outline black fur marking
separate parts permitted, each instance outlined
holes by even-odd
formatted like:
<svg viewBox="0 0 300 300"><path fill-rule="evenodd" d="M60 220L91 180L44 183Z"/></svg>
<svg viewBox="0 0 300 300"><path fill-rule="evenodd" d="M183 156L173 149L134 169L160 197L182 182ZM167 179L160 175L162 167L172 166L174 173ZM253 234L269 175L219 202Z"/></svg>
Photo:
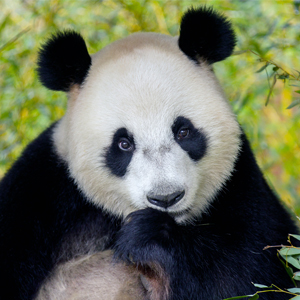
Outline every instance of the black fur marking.
<svg viewBox="0 0 300 300"><path fill-rule="evenodd" d="M50 89L61 91L69 91L71 86L74 84L82 84L87 74L91 64L91 58L88 53L86 45L81 35L73 31L67 31L63 32L59 32L51 37L40 50L39 54L37 71L38 71L39 78L43 85Z"/></svg>
<svg viewBox="0 0 300 300"><path fill-rule="evenodd" d="M103 237L107 235L107 241L111 243L115 232L119 229L120 220L112 217L90 203L78 189L68 172L68 168L57 156L53 150L52 141L53 125L31 143L11 169L2 180L0 186L0 300L32 300L42 282L58 261L64 261L77 255L86 253L91 250L86 246L92 243L100 250L109 247L109 243L103 241ZM68 241L75 247L66 252L61 247Z"/></svg>
<svg viewBox="0 0 300 300"><path fill-rule="evenodd" d="M200 57L210 64L223 60L229 56L230 56L233 51L236 41L234 32L229 21L222 15L216 12L212 8L208 8L204 6L197 9L189 9L184 15L181 22L180 35L178 43L179 43L179 48L190 58L198 62Z"/></svg>
<svg viewBox="0 0 300 300"><path fill-rule="evenodd" d="M254 293L256 289L251 282L257 282L268 285L272 283L283 288L293 285L276 255L277 249L262 250L267 245L276 245L285 243L288 233L298 231L288 215L267 185L254 159L246 137L242 134L242 149L235 165L235 171L222 190L218 194L209 211L207 212L193 224L184 226L176 224L167 213L149 208L134 212L130 215L118 234L114 245L116 257L130 264L146 266L152 263L159 264L170 278L171 300L213 300ZM289 300L289 295L278 293L266 293L259 296L264 300Z"/></svg>
<svg viewBox="0 0 300 300"><path fill-rule="evenodd" d="M116 131L116 132L113 137L112 143L110 147L107 149L105 157L105 162L106 166L110 169L113 174L119 177L125 176L127 168L132 158L134 149L133 147L133 151L123 151L119 148L118 144L120 140L120 139L125 138L129 140L133 146L134 148L134 140L132 136L128 132L125 128L121 128Z"/></svg>
<svg viewBox="0 0 300 300"><path fill-rule="evenodd" d="M133 212L120 229L120 220L112 217L90 203L78 189L68 172L68 168L57 156L53 150L52 139L53 127L43 133L29 145L23 154L2 180L0 186L0 300L32 300L43 281L59 261L64 261L77 255L72 250L61 257L61 247L73 236L77 242L76 246L79 251L86 248L85 241L99 243L99 249L110 247L112 242L118 258L139 266L161 266L170 283L171 300L213 300L254 293L255 288L250 282L257 282L268 285L272 283L283 288L293 286L276 255L276 249L262 250L265 245L285 244L288 233L297 233L297 229L266 183L257 165L245 136L242 134L242 147L232 176L217 195L209 210L193 224L184 226L176 224L171 216L165 213L150 208ZM260 296L264 300L287 300L289 295L275 293L266 293ZM106 235L108 242L103 245L98 241Z"/></svg>
<svg viewBox="0 0 300 300"><path fill-rule="evenodd" d="M180 116L175 121L172 127L172 131L174 136L175 141L180 145L182 149L186 151L193 160L197 161L201 159L205 154L207 149L207 141L208 139L201 129L201 131L200 131L194 127L190 120L189 120L184 117ZM185 128L189 129L189 134L186 138L182 139L178 139L177 136L178 133L181 128Z"/></svg>

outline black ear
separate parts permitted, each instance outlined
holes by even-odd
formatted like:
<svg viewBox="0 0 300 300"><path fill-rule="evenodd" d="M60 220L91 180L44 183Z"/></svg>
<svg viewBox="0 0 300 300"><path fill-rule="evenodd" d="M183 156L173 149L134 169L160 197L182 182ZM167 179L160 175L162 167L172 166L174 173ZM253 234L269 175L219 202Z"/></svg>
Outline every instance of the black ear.
<svg viewBox="0 0 300 300"><path fill-rule="evenodd" d="M231 55L233 51L236 42L235 35L230 22L222 15L214 11L212 8L204 6L196 9L193 8L188 10L184 15L181 22L179 42L179 47L187 56L196 61L202 58L206 61L211 64L215 62L220 61Z"/></svg>
<svg viewBox="0 0 300 300"><path fill-rule="evenodd" d="M73 31L67 31L63 32L60 32L52 36L41 48L39 52L38 65L37 71L39 76L39 78L43 85L52 90L65 91L69 91L73 84L81 84L86 76L91 64L91 58L88 53L86 45L81 35Z"/></svg>

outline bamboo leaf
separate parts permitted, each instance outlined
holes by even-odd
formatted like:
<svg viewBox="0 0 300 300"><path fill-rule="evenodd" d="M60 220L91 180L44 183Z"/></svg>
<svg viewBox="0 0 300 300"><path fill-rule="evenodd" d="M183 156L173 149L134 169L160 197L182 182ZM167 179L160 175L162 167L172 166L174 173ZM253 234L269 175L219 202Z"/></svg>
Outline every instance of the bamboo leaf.
<svg viewBox="0 0 300 300"><path fill-rule="evenodd" d="M0 52L4 50L7 46L13 43L17 40L23 35L29 31L30 29L31 28L27 27L16 35L3 45L0 48Z"/></svg>
<svg viewBox="0 0 300 300"><path fill-rule="evenodd" d="M300 99L298 99L294 101L285 109L290 109L300 104Z"/></svg>
<svg viewBox="0 0 300 300"><path fill-rule="evenodd" d="M258 294L256 294L256 293L252 295L239 296L223 299L226 300L232 300L239 299L248 298L253 300L254 299L258 299L256 298L252 298ZM249 298L250 296L251 298Z"/></svg>
<svg viewBox="0 0 300 300"><path fill-rule="evenodd" d="M11 18L11 14L8 14L1 23L0 26L0 34L6 26L9 25L9 22Z"/></svg>
<svg viewBox="0 0 300 300"><path fill-rule="evenodd" d="M300 272L295 272L293 277L294 279L295 280L300 281Z"/></svg>
<svg viewBox="0 0 300 300"><path fill-rule="evenodd" d="M291 236L300 241L300 235L293 234L289 234L289 236ZM300 221L300 218L299 219Z"/></svg>
<svg viewBox="0 0 300 300"><path fill-rule="evenodd" d="M269 63L267 63L257 71L255 72L258 73L259 73L266 69L268 67Z"/></svg>
<svg viewBox="0 0 300 300"><path fill-rule="evenodd" d="M238 55L243 54L249 51L247 50L242 50L238 51L234 51L232 55Z"/></svg>
<svg viewBox="0 0 300 300"><path fill-rule="evenodd" d="M254 286L260 288L272 288L270 287L265 285L259 284L257 284L253 283Z"/></svg>
<svg viewBox="0 0 300 300"><path fill-rule="evenodd" d="M300 265L299 261L294 258L291 256L282 256L288 263L298 269L300 269Z"/></svg>
<svg viewBox="0 0 300 300"><path fill-rule="evenodd" d="M279 251L280 253L283 257L287 255L293 256L294 255L299 255L300 253L300 249L298 248L283 248Z"/></svg>
<svg viewBox="0 0 300 300"><path fill-rule="evenodd" d="M268 105L270 98L272 92L277 80L276 75L274 75L273 80L273 82L270 88L267 98L265 105L266 106Z"/></svg>
<svg viewBox="0 0 300 300"><path fill-rule="evenodd" d="M293 277L294 275L293 271L291 267L287 266L286 262L284 262L280 257L278 253L278 257L283 266L291 279L295 287L297 287L297 285Z"/></svg>
<svg viewBox="0 0 300 300"><path fill-rule="evenodd" d="M287 79L288 79L290 75L286 73L278 75L278 79L284 79L282 80Z"/></svg>
<svg viewBox="0 0 300 300"><path fill-rule="evenodd" d="M300 294L300 288L291 288L286 290L290 291L289 292L294 293L297 294L295 293Z"/></svg>

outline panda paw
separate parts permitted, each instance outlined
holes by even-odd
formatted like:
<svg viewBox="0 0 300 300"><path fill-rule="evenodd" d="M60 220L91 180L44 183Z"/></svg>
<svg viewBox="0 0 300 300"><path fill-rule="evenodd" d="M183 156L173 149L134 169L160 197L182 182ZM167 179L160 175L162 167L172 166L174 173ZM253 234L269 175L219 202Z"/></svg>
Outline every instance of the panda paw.
<svg viewBox="0 0 300 300"><path fill-rule="evenodd" d="M166 213L154 209L148 208L131 213L126 219L121 229L117 235L114 247L116 257L128 263L141 264L157 263L162 266L172 262L172 257L176 247L176 242L175 240L179 233L178 230L178 226L172 217L171 217Z"/></svg>

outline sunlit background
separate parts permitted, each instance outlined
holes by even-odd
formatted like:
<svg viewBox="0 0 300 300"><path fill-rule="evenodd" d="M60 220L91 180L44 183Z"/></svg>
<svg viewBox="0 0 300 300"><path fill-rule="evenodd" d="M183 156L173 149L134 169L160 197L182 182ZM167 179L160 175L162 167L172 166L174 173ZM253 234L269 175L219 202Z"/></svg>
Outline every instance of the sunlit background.
<svg viewBox="0 0 300 300"><path fill-rule="evenodd" d="M55 31L63 29L73 29L81 33L87 43L89 52L94 53L111 42L137 31L153 31L173 35L178 35L178 25L183 12L190 6L209 5L222 12L232 20L237 36L236 53L225 61L215 64L215 71L236 114L251 142L259 164L263 171L268 182L286 204L300 216L300 99L300 83L298 79L300 68L300 18L299 9L300 1L236 0L184 1L180 0L164 1L83 0L79 1L67 0L1 0L0 5L0 179L17 158L26 145L54 121L62 117L66 107L66 94L59 92L47 91L39 82L35 71L37 55L40 44Z"/></svg>

